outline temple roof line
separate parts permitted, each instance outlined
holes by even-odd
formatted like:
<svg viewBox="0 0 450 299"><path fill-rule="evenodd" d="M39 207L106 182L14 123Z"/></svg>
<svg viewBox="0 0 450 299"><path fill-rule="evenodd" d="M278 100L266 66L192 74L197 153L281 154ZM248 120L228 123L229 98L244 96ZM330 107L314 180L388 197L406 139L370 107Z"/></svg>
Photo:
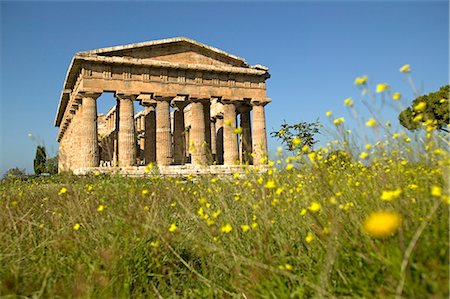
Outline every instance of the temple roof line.
<svg viewBox="0 0 450 299"><path fill-rule="evenodd" d="M109 52L113 52L130 49L146 47L172 43L183 42L189 43L208 50L239 61L247 65L249 64L242 58L228 53L224 51L214 47L206 45L191 39L184 37L176 37L172 38L141 42L132 44L109 47L86 51L75 53L78 55L94 55L103 54Z"/></svg>
<svg viewBox="0 0 450 299"><path fill-rule="evenodd" d="M79 56L78 54L73 58L87 61L100 62L104 62L122 64L140 65L142 66L161 67L179 69L191 69L211 71L222 72L229 72L246 74L259 75L263 75L268 72L261 67L263 66L256 66L248 68L229 66L217 66L201 64L191 64L171 62L152 60L145 60L137 58L125 57L116 57L94 56Z"/></svg>

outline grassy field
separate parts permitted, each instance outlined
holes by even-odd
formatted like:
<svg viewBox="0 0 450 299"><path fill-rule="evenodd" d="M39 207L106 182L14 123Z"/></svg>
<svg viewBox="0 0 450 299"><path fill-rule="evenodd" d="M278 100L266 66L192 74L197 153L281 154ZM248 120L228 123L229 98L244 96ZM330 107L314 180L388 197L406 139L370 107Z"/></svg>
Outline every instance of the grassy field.
<svg viewBox="0 0 450 299"><path fill-rule="evenodd" d="M123 298L127 297L184 298L244 298L363 297L446 298L449 294L449 218L447 184L444 177L449 161L448 154L435 146L417 152L403 151L396 137L396 148L386 146L386 142L370 147L371 163L363 162L322 149L293 161L289 159L286 167L273 167L266 174L252 173L221 178L211 177L170 178L166 177L128 178L114 176L94 175L83 178L67 175L21 181L10 180L0 185L1 198L0 219L0 294L4 297L58 297Z"/></svg>
<svg viewBox="0 0 450 299"><path fill-rule="evenodd" d="M269 169L267 173L251 172L224 177L204 176L181 178L153 176L130 178L98 174L82 177L67 174L25 180L7 179L0 184L0 297L5 298L343 298L449 298L449 167L448 136L435 130L434 124L429 122L421 133L411 134L390 131L390 126L379 119L368 120L363 126L378 140L368 145L367 138L354 138L344 126L345 119L327 113L338 137L326 146L313 150L306 147L298 148L294 157L286 157L280 152L277 159L269 162ZM365 88L367 77L361 77L354 83ZM354 110L353 100L347 98L344 103Z"/></svg>

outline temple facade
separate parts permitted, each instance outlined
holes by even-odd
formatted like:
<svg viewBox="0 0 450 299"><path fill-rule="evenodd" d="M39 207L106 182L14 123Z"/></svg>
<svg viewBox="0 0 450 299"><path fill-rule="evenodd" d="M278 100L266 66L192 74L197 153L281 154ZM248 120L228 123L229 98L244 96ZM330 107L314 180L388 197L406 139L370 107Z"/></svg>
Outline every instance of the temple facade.
<svg viewBox="0 0 450 299"><path fill-rule="evenodd" d="M54 125L59 128L57 139L59 143L59 171L71 171L78 174L96 170L140 173L150 163L158 167L161 173L167 173L200 168L220 173L242 164L260 168L267 160L267 147L265 107L272 100L266 97L266 81L270 76L268 68L261 65L250 66L244 59L187 38L166 39L100 49L77 53L71 61L62 92ZM117 101L106 114L98 114L96 100L103 92L113 92Z"/></svg>

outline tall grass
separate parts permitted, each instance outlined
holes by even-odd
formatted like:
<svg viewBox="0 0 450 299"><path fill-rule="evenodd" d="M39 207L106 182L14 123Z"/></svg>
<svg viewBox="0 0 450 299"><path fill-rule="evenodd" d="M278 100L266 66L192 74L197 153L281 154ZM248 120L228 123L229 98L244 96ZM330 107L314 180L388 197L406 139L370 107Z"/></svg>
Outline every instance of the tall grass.
<svg viewBox="0 0 450 299"><path fill-rule="evenodd" d="M248 172L228 177L203 176L183 178L152 176L137 178L102 175L80 177L65 175L23 181L5 180L0 186L0 297L71 298L306 298L310 297L369 298L445 298L449 296L449 213L448 174L449 158L445 137L431 130L416 141L402 135L390 135L366 147L367 156L351 155L335 149L345 150L354 142L347 139L315 151L303 148L306 154L270 162L268 173ZM370 214L387 211L401 221L391 225L380 220L371 230L366 225ZM354 151L360 151L364 144L359 144Z"/></svg>

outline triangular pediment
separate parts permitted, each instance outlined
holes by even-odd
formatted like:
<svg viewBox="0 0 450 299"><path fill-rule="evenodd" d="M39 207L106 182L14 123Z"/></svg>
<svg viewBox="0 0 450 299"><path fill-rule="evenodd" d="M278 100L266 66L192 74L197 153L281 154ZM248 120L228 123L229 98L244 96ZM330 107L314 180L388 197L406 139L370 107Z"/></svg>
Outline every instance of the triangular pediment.
<svg viewBox="0 0 450 299"><path fill-rule="evenodd" d="M100 49L79 53L81 55L111 57L118 57L139 59L143 61L160 61L172 63L189 64L195 64L215 66L227 66L242 67L246 68L250 67L243 59L220 50L186 38L173 38L154 41Z"/></svg>

